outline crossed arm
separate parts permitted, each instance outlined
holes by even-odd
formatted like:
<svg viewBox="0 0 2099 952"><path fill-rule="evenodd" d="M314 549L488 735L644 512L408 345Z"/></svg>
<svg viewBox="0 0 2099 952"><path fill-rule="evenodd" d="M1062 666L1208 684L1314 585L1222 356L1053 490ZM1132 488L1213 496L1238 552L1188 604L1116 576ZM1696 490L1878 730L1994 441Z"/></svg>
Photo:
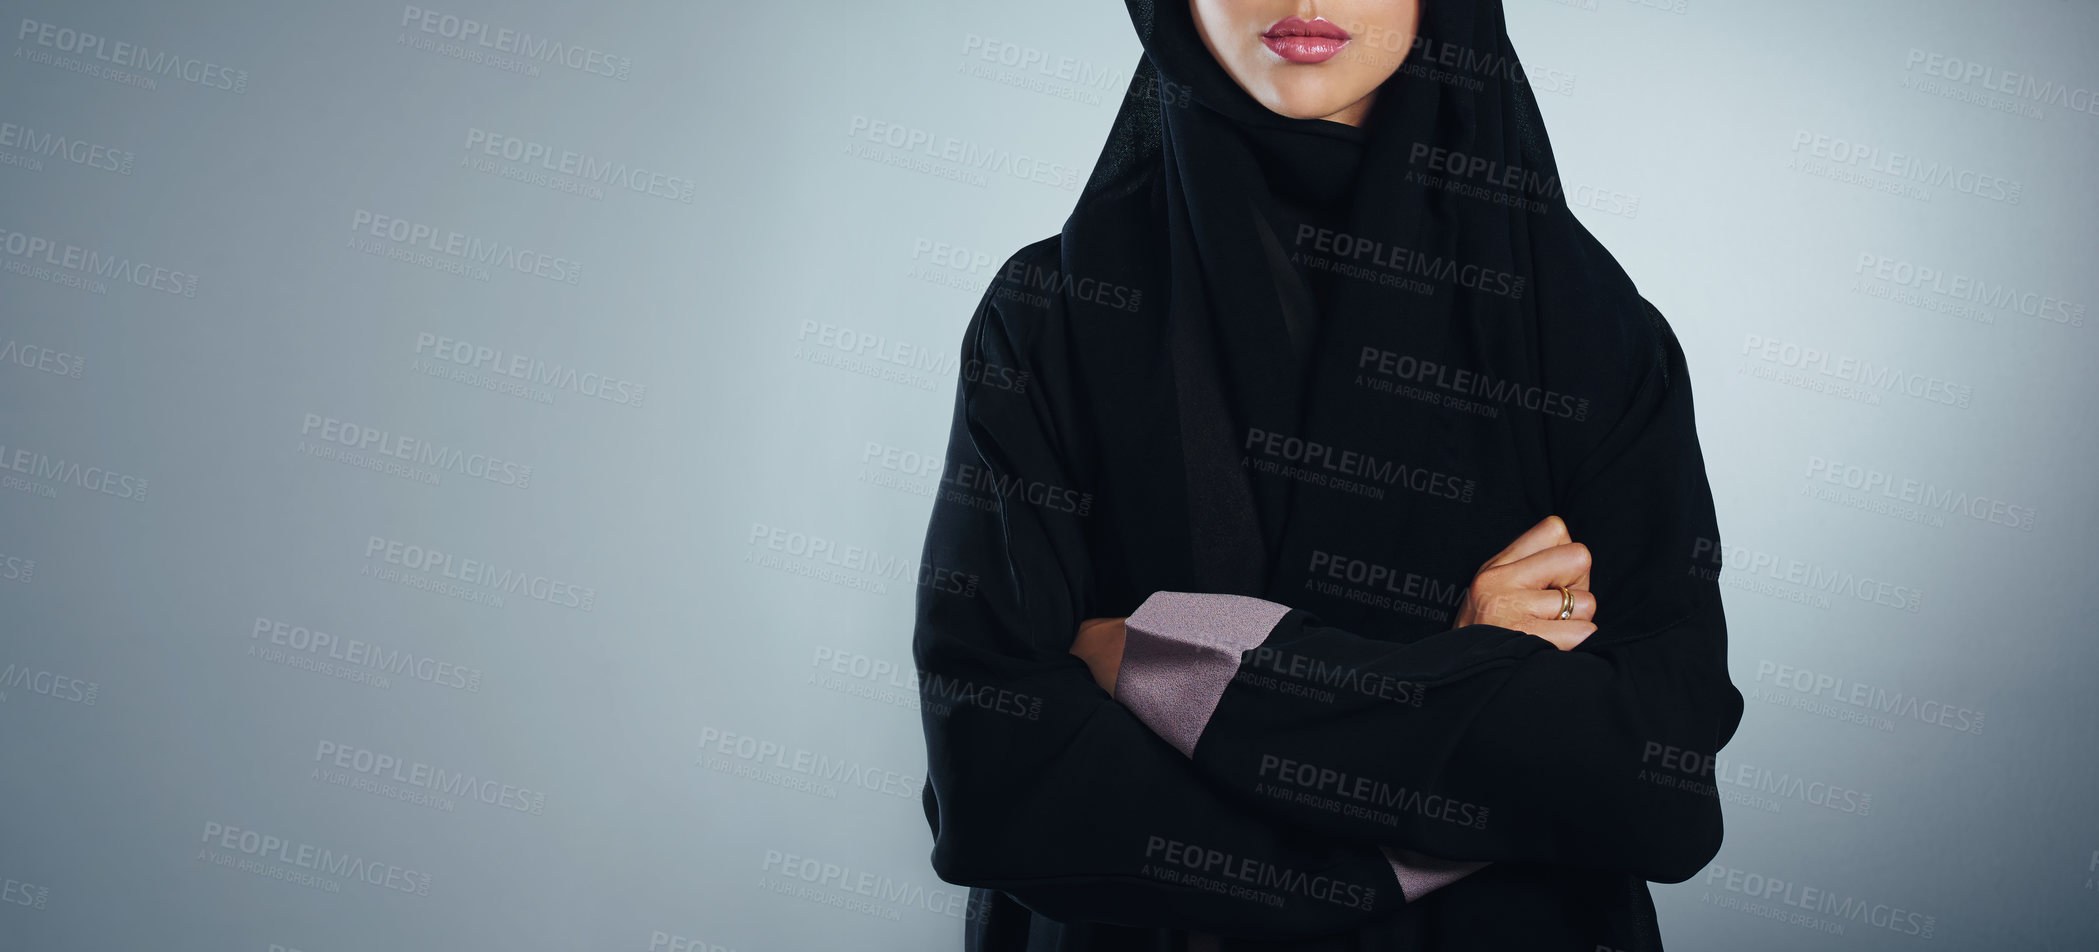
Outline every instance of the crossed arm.
<svg viewBox="0 0 2099 952"><path fill-rule="evenodd" d="M1462 600L1452 628L1486 624L1523 631L1546 639L1562 650L1570 650L1595 631L1596 596L1590 591L1589 550L1569 537L1565 522L1555 515L1540 521L1482 565ZM1089 619L1081 623L1069 652L1085 662L1097 683L1113 695L1124 651L1127 617ZM1143 631L1139 637L1164 637L1159 632Z"/></svg>
<svg viewBox="0 0 2099 952"><path fill-rule="evenodd" d="M1670 883L1691 877L1719 849L1719 803L1665 780L1676 751L1715 752L1731 736L1743 709L1725 669L1725 625L1714 585L1686 573L1698 543L1718 543L1693 425L1680 352L1669 339L1670 375L1654 375L1566 483L1562 530L1585 540L1511 545L1512 560L1482 567L1457 628L1403 645L1362 637L1275 602L1237 606L1256 621L1233 641L1209 641L1217 626L1175 626L1178 593L1156 593L1119 625L1101 621L1085 534L1073 519L1007 496L992 506L936 504L923 561L981 580L967 595L920 587L915 645L928 747L927 812L936 871L947 881L997 889L1049 917L1275 938L1355 929L1448 880L1453 865L1522 860L1612 870ZM1003 392L962 385L947 455L1000 477L1076 486L1043 391ZM1394 703L1391 692L1285 693L1236 675L1262 661L1289 660L1358 685L1407 685L1417 703ZM1030 365L994 308L982 305L968 332L963 357L1012 367ZM1279 881L1307 884L1271 905L1220 892L1237 871L1282 872ZM1210 671L1201 706L1135 699L1150 684L1167 700L1191 697L1177 672ZM1558 618L1563 595L1538 584L1546 576L1568 586L1585 617ZM1586 589L1567 582L1576 554L1590 580ZM1597 625L1596 592L1612 601Z"/></svg>
<svg viewBox="0 0 2099 952"><path fill-rule="evenodd" d="M1129 617L1089 619L1081 624L1069 652L1085 662L1095 681L1141 720L1189 756L1239 665L1223 652L1238 645L1254 649L1280 619L1280 605L1259 600L1201 594L1163 593L1144 603L1135 633L1140 661L1121 692L1117 687L1130 634ZM1569 651L1595 631L1596 598L1590 588L1590 552L1570 538L1565 521L1549 515L1482 564L1461 602L1453 628L1485 623L1535 635ZM1482 862L1448 860L1389 844L1380 848L1392 862L1406 898L1412 902L1487 865ZM1209 677L1189 666L1208 660ZM1220 649L1204 659L1203 646Z"/></svg>

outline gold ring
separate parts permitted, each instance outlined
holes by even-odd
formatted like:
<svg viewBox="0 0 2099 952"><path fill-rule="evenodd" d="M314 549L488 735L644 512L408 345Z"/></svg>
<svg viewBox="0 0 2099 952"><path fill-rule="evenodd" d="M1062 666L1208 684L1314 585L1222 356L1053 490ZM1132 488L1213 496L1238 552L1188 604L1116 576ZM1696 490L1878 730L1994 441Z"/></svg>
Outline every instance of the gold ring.
<svg viewBox="0 0 2099 952"><path fill-rule="evenodd" d="M1562 607L1558 616L1558 620L1567 620L1571 618L1573 610L1573 599L1570 590L1564 586L1557 586L1562 593L1563 597Z"/></svg>

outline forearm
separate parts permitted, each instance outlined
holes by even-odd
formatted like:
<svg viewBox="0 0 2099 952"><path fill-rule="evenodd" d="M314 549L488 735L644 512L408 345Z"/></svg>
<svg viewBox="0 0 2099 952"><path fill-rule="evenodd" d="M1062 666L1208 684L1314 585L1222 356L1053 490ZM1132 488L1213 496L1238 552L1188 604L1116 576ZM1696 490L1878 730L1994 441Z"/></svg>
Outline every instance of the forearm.
<svg viewBox="0 0 2099 952"><path fill-rule="evenodd" d="M1211 787L1186 760L1096 688L1074 659L1064 670L1038 669L1013 677L983 669L961 672L936 650L927 657L936 688L968 682L968 692L1024 699L1015 706L929 703L925 716L935 803L933 867L948 882L999 889L1047 917L1268 938L1308 937L1353 929L1404 904L1398 870L1382 851L1309 833L1257 814Z"/></svg>
<svg viewBox="0 0 2099 952"><path fill-rule="evenodd" d="M1716 675L1683 664L1678 651L1693 635L1622 641L1600 652L1555 652L1543 640L1492 626L1473 626L1404 645L1364 638L1271 603L1231 596L1158 593L1131 617L1117 697L1185 754L1219 790L1272 817L1333 835L1445 857L1556 862L1636 871L1658 880L1695 871L1708 839L1718 842L1718 804L1662 779L1664 752L1714 749L1713 732L1740 710L1687 698ZM1733 695L1721 670L1716 693Z"/></svg>

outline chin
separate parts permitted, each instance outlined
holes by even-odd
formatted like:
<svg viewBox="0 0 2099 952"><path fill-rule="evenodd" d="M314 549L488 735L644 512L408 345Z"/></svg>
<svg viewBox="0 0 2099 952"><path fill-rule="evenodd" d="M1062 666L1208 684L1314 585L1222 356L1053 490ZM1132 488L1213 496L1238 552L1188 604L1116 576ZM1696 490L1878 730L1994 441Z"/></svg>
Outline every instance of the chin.
<svg viewBox="0 0 2099 952"><path fill-rule="evenodd" d="M1344 109L1361 98L1361 94L1349 95L1338 93L1322 84L1321 88L1278 89L1261 98L1262 104L1274 112L1291 118L1306 119L1318 119L1330 116Z"/></svg>

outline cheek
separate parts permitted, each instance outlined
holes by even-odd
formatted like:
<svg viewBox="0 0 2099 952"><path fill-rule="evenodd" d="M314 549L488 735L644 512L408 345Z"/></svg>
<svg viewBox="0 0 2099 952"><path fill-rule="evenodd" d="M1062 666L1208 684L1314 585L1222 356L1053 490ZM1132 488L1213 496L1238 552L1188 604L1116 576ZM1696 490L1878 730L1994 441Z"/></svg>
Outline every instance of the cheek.
<svg viewBox="0 0 2099 952"><path fill-rule="evenodd" d="M1411 34L1392 34L1389 43L1365 48L1362 56L1350 63L1347 81L1353 86L1367 92L1390 77L1406 63L1411 51Z"/></svg>
<svg viewBox="0 0 2099 952"><path fill-rule="evenodd" d="M1408 21L1379 20L1371 21L1354 42L1373 59L1384 62L1393 62L1406 54L1412 43L1413 32Z"/></svg>
<svg viewBox="0 0 2099 952"><path fill-rule="evenodd" d="M1379 84L1385 77L1390 75L1397 62L1390 57L1383 58L1367 58L1361 62L1350 64L1346 73L1336 77L1338 86L1344 84L1354 91L1366 93Z"/></svg>

